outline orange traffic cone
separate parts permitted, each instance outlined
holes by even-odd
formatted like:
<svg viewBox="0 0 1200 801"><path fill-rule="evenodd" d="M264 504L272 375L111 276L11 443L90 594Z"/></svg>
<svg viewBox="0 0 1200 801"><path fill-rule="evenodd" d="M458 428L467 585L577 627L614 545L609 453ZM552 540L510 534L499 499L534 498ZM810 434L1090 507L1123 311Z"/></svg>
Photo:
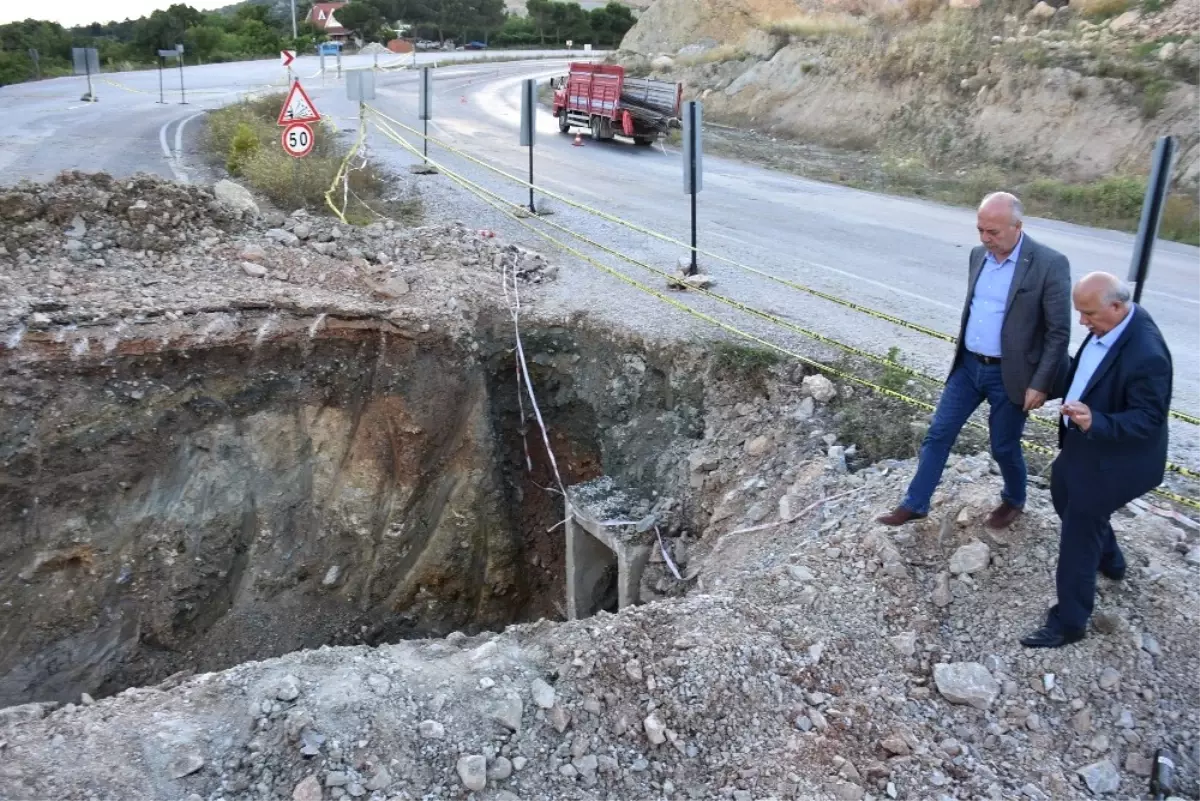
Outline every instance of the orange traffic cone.
<svg viewBox="0 0 1200 801"><path fill-rule="evenodd" d="M573 142L573 146L579 147L583 146L581 134L577 133Z"/></svg>

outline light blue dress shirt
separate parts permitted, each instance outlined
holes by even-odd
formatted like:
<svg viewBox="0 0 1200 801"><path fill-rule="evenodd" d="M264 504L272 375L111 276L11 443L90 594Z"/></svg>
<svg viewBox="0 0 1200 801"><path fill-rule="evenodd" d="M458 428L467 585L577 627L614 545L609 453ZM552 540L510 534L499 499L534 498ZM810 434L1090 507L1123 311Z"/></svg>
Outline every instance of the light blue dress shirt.
<svg viewBox="0 0 1200 801"><path fill-rule="evenodd" d="M1127 313L1123 320L1101 337L1091 337L1079 355L1078 367L1064 401L1079 401L1096 370L1129 325L1137 305L1131 302ZM1068 426L1073 425L1064 414L1063 419Z"/></svg>
<svg viewBox="0 0 1200 801"><path fill-rule="evenodd" d="M1002 263L998 263L992 253L987 253L972 297L965 336L967 350L979 355L993 357L1001 357L1001 335L1008 295L1018 262L1023 241L1023 233L1013 250Z"/></svg>

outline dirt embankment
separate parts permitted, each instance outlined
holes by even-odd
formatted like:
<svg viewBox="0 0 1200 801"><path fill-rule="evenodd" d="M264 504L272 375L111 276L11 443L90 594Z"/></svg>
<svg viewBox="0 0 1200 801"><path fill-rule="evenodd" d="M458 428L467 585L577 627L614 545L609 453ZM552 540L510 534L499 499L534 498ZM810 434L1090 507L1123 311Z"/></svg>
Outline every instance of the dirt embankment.
<svg viewBox="0 0 1200 801"><path fill-rule="evenodd" d="M1140 210L1134 185L1122 201L1119 178L1145 176L1156 137L1168 134L1180 137L1175 174L1180 191L1194 193L1200 179L1197 79L1200 75L1200 2L1179 0L1150 14L1121 2L1074 3L1057 8L1023 0L971 8L957 1L948 8L915 0L873 9L864 4L752 0L658 0L621 43L625 63L684 83L686 95L704 100L707 119L749 127L765 134L873 157L894 187L872 187L916 191L919 181L955 180L974 187L1044 181L1029 191L1060 207L1081 200L1045 183L1108 182L1105 197L1085 198L1099 207L1090 222L1106 224ZM1195 203L1175 213L1194 218Z"/></svg>

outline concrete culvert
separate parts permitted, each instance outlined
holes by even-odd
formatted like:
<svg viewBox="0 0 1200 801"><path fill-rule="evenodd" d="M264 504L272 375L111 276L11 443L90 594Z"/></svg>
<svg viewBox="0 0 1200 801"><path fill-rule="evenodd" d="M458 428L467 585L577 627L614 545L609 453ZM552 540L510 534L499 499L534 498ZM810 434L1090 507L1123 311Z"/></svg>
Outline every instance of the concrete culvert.
<svg viewBox="0 0 1200 801"><path fill-rule="evenodd" d="M74 356L51 330L27 334L21 357L0 379L8 404L0 445L6 474L0 493L0 603L6 646L0 656L0 705L109 695L127 686L153 683L178 670L210 671L299 649L500 628L514 621L564 617L566 575L562 499L527 397L523 428L511 342L498 333L490 350L473 353L445 334L399 336L384 323L249 314L220 345L193 342L164 349L150 330L92 358ZM653 494L665 490L662 466L674 440L698 436L699 384L669 386L668 374L594 336L551 330L527 332L525 346L563 481L569 486L611 472ZM615 572L594 587L588 611L615 607Z"/></svg>

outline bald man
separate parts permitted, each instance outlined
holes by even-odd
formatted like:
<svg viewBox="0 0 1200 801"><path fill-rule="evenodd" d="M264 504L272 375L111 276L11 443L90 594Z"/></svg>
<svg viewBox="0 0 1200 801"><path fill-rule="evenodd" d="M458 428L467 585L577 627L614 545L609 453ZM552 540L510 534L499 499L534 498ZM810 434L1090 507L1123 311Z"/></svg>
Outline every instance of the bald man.
<svg viewBox="0 0 1200 801"><path fill-rule="evenodd" d="M1169 350L1150 314L1130 301L1131 293L1114 275L1093 272L1079 281L1072 294L1073 303L1089 333L1072 362L1067 379L1059 430L1060 452L1052 466L1052 501L1061 520L1060 546L1056 575L1057 604L1050 609L1044 625L1020 641L1026 647L1056 648L1082 639L1094 604L1097 572L1116 582L1125 577L1126 563L1109 521L1113 512L1160 484L1165 474L1173 367Z"/></svg>
<svg viewBox="0 0 1200 801"><path fill-rule="evenodd" d="M990 514L984 524L993 529L1008 528L1022 513L1026 499L1027 472L1020 440L1029 411L1041 407L1067 372L1070 321L1070 272L1067 258L1023 233L1021 201L1009 193L999 192L985 196L976 216L981 244L970 253L968 291L961 318L958 344L950 375L921 448L918 469L900 506L876 520L894 527L926 516L952 447L964 424L984 400L988 401L991 452L999 466L1003 481L1000 503Z"/></svg>

